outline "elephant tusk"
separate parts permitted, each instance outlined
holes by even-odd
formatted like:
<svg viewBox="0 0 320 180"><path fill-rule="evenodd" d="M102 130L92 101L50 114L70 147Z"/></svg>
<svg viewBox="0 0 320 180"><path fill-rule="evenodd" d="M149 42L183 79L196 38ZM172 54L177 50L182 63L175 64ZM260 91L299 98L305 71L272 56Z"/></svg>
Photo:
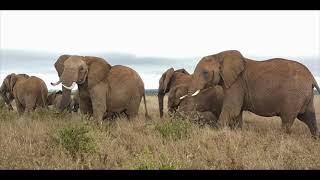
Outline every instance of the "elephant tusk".
<svg viewBox="0 0 320 180"><path fill-rule="evenodd" d="M194 96L195 96L199 94L200 90L197 90L196 92L191 95Z"/></svg>
<svg viewBox="0 0 320 180"><path fill-rule="evenodd" d="M54 83L51 82L51 85L54 86L60 85L59 84L63 81L60 80Z"/></svg>
<svg viewBox="0 0 320 180"><path fill-rule="evenodd" d="M74 81L70 87L66 86L62 83L62 86L67 89L70 90L71 90L75 87L76 83Z"/></svg>
<svg viewBox="0 0 320 180"><path fill-rule="evenodd" d="M179 98L181 100L188 96L189 95L185 95Z"/></svg>

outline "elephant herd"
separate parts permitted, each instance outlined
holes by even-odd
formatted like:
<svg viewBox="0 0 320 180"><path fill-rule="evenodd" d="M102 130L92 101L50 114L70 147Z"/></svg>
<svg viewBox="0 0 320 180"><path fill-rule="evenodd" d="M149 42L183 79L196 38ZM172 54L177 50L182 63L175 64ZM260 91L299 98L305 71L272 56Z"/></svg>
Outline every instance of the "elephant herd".
<svg viewBox="0 0 320 180"><path fill-rule="evenodd" d="M320 136L317 125L314 104L314 87L320 94L320 89L310 71L302 64L292 60L277 58L261 61L257 61L246 58L238 50L228 50L203 57L196 66L193 74L189 74L185 69L174 70L172 67L164 72L159 81L158 98L160 117L163 117L164 98L167 93L168 100L168 110L172 115L179 114L186 115L215 127L242 128L243 120L243 111L248 111L260 116L268 117L279 116L282 123L282 129L289 134L293 122L297 118L308 126L312 136L316 138ZM122 113L129 119L135 118L138 114L140 103L143 97L146 120L151 120L147 108L144 84L138 73L134 70L128 67L120 65L111 65L105 60L99 57L71 55L61 55L54 65L60 79L51 85L55 86L62 84L62 91L54 92L48 95L48 90L43 80L36 77L23 74L9 74L4 80L0 88L1 95L8 106L12 110L11 102L14 98L19 113L32 111L38 106L44 107L52 105L61 112L65 110L77 112L79 108L81 113L92 115L94 119L99 120L111 118ZM77 83L78 89L74 97L70 94Z"/></svg>

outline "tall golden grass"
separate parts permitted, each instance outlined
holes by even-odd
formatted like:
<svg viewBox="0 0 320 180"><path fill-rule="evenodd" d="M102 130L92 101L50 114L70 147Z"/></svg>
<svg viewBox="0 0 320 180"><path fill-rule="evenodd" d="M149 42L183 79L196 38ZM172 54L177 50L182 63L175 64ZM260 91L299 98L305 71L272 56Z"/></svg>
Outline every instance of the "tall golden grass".
<svg viewBox="0 0 320 180"><path fill-rule="evenodd" d="M244 113L244 125L242 130L214 129L207 127L199 127L185 119L177 118L170 119L167 113L164 119L159 118L157 96L147 96L147 103L149 111L153 119L147 122L144 117L144 109L141 102L139 117L134 120L119 119L101 124L96 124L85 116L78 114L57 114L53 110L39 109L33 113L20 116L15 112L10 112L2 105L0 111L0 169L320 169L320 140L312 139L308 127L297 119L294 123L291 134L286 134L281 131L281 123L279 118L265 118L249 113ZM315 96L315 104L318 122L320 128L320 96Z"/></svg>

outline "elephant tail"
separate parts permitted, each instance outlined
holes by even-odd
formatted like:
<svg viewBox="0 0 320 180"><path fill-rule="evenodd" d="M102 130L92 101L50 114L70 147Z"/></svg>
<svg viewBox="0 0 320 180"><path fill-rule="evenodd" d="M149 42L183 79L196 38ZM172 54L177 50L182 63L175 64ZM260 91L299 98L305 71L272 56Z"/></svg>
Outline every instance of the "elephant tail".
<svg viewBox="0 0 320 180"><path fill-rule="evenodd" d="M48 90L44 87L41 87L41 96L43 107L47 107L47 103L48 105L47 101L47 97L48 93L46 91Z"/></svg>
<svg viewBox="0 0 320 180"><path fill-rule="evenodd" d="M317 90L320 95L320 90L319 86L314 78L314 83L313 84L314 86Z"/></svg>
<svg viewBox="0 0 320 180"><path fill-rule="evenodd" d="M145 107L145 117L147 120L151 120L152 118L149 116L146 103L145 92L143 94L144 105Z"/></svg>

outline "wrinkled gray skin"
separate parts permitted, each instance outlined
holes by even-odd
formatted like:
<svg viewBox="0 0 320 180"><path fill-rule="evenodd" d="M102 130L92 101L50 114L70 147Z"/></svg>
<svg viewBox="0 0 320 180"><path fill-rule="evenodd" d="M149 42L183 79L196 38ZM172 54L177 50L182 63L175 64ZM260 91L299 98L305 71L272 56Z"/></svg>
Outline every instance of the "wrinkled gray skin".
<svg viewBox="0 0 320 180"><path fill-rule="evenodd" d="M213 127L216 127L217 123L217 120L221 112L223 101L224 96L223 89L221 86L213 86L215 87L210 87L202 91L196 96L190 96L192 95L187 96L180 100L180 104L178 110L179 112L183 112L191 116L193 120L197 121L202 124L208 124Z"/></svg>
<svg viewBox="0 0 320 180"><path fill-rule="evenodd" d="M151 119L148 114L146 105L144 84L138 73L131 68L119 65L112 66L105 60L101 58L92 56L61 55L55 63L55 67L58 73L62 86L62 95L63 97L61 102L60 111L63 111L69 103L71 98L71 90L74 84L78 84L80 108L81 113L92 115L95 120L102 120L106 112L115 112L120 113L124 112L127 116L128 119L136 117L140 106L141 99L143 98L145 107L145 115L147 119Z"/></svg>
<svg viewBox="0 0 320 180"><path fill-rule="evenodd" d="M62 99L62 91L56 91L58 92L53 92L49 94L47 98L47 102L48 106L54 105L53 106L54 108L58 110L61 105L60 106ZM66 108L67 111L70 112L78 112L79 106L79 100L78 93L77 91L73 97L71 97L71 101L69 105Z"/></svg>
<svg viewBox="0 0 320 180"><path fill-rule="evenodd" d="M313 88L315 87L320 93L320 89L310 71L303 65L295 61L278 58L271 59L263 61L259 61L251 60L242 56L241 52L234 50L230 50L221 52L217 54L206 56L201 59L197 65L194 71L191 88L189 94L196 95L198 91L207 88L208 86L221 85L224 90L224 98L222 110L218 122L219 126L224 126L237 121L241 128L242 122L242 112L246 110L264 117L280 116L282 123L282 129L289 134L293 123L296 117L307 125L313 137L318 137L319 133L317 125L313 101L314 95Z"/></svg>
<svg viewBox="0 0 320 180"><path fill-rule="evenodd" d="M172 113L173 112L175 112L178 107L180 102L179 97L183 96L184 95L188 92L188 85L191 81L191 76L185 69L181 69L175 70L172 68L170 68L162 74L162 76L159 81L158 95L158 99L160 116L162 119L163 115L163 102L165 94L168 93L168 111ZM176 88L179 86L181 88Z"/></svg>

